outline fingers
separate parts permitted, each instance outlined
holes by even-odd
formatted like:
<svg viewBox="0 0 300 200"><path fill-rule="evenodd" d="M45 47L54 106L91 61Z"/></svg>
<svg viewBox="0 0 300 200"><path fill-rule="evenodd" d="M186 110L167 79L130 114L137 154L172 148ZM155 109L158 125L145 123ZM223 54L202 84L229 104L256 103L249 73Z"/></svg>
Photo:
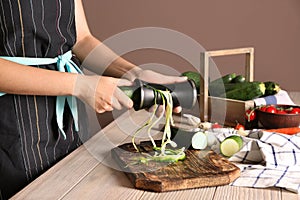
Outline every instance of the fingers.
<svg viewBox="0 0 300 200"><path fill-rule="evenodd" d="M111 111L114 109L110 106L105 106L107 107L103 107L95 109L96 112L98 113L102 113L110 111Z"/></svg>
<svg viewBox="0 0 300 200"><path fill-rule="evenodd" d="M97 113L103 113L107 111L111 111L113 110L112 101L108 99L110 98L108 98L103 96L99 96L95 97L95 104L94 108Z"/></svg>
<svg viewBox="0 0 300 200"><path fill-rule="evenodd" d="M127 80L119 79L110 77L100 76L84 76L82 75L77 77L76 83L74 89L74 95L90 106L98 113L102 113L108 111L112 111L114 108L119 110L124 107L129 108L133 107L133 103L130 98L125 95L117 86L129 86L133 84L133 83Z"/></svg>
<svg viewBox="0 0 300 200"><path fill-rule="evenodd" d="M185 76L181 76L173 78L175 79L175 82L183 82L188 80L189 79Z"/></svg>
<svg viewBox="0 0 300 200"><path fill-rule="evenodd" d="M114 107L117 109L119 108L120 110L123 106L129 109L133 107L133 101L122 91L118 88L116 88L114 96L115 98L115 103L116 103Z"/></svg>
<svg viewBox="0 0 300 200"><path fill-rule="evenodd" d="M138 78L144 81L152 83L163 84L169 84L178 82L182 82L187 81L187 77L183 76L174 76L164 75L151 70L143 70L143 72L138 74L140 75L136 78Z"/></svg>
<svg viewBox="0 0 300 200"><path fill-rule="evenodd" d="M113 97L113 107L119 110L122 109L123 106L129 109L133 107L133 103L131 99L122 91L117 87L116 86ZM130 81L125 79L118 79L117 86L129 86L133 85L133 82Z"/></svg>
<svg viewBox="0 0 300 200"><path fill-rule="evenodd" d="M159 106L158 107L155 114L156 114L157 117L159 117L165 113L165 108L161 105Z"/></svg>
<svg viewBox="0 0 300 200"><path fill-rule="evenodd" d="M117 98L113 97L112 102L112 106L114 109L121 110L122 109L122 105L121 104L118 100Z"/></svg>
<svg viewBox="0 0 300 200"><path fill-rule="evenodd" d="M117 86L129 86L133 85L133 82L130 81L125 79L118 79L117 84Z"/></svg>
<svg viewBox="0 0 300 200"><path fill-rule="evenodd" d="M180 106L178 106L174 108L173 111L174 113L178 113L182 112L182 107Z"/></svg>
<svg viewBox="0 0 300 200"><path fill-rule="evenodd" d="M108 77L101 77L98 84L97 90L95 96L95 108L96 112L101 113L108 111L111 111L115 109L120 110L124 107L128 108L132 108L133 104L132 100L128 97L127 97L125 93L118 88L117 86L128 86L133 84L130 81Z"/></svg>

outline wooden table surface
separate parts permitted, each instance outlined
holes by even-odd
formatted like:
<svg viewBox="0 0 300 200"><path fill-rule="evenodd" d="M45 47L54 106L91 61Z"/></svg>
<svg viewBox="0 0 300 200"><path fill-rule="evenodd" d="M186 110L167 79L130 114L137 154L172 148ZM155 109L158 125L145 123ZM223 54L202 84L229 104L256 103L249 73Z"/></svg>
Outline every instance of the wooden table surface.
<svg viewBox="0 0 300 200"><path fill-rule="evenodd" d="M186 199L224 200L226 199L235 200L261 199L268 200L291 200L300 199L300 195L287 191L276 188L259 189L229 186L208 187L170 192L159 193L140 190L134 188L128 178L122 171L118 171L110 156L110 150L114 147L125 142L129 142L132 138L129 133L136 129L140 125L148 118L148 114L144 111L129 111L120 116L113 122L100 131L83 145L62 160L43 174L21 191L11 199L29 200L57 199L71 200L78 199L107 199L111 200L118 199Z"/></svg>

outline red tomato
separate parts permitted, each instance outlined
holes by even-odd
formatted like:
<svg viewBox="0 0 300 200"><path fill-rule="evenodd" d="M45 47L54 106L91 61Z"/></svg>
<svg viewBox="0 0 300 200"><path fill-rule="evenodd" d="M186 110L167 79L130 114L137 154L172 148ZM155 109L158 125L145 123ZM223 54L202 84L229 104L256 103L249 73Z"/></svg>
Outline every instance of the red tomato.
<svg viewBox="0 0 300 200"><path fill-rule="evenodd" d="M238 123L237 124L235 127L236 130L245 130L245 127L242 125Z"/></svg>
<svg viewBox="0 0 300 200"><path fill-rule="evenodd" d="M221 128L223 127L219 124L217 123L213 123L215 124L212 124L212 128Z"/></svg>
<svg viewBox="0 0 300 200"><path fill-rule="evenodd" d="M277 109L273 106L269 106L266 108L266 112L272 113L276 113L277 111Z"/></svg>
<svg viewBox="0 0 300 200"><path fill-rule="evenodd" d="M289 114L300 114L300 108L293 108L290 112L289 110Z"/></svg>
<svg viewBox="0 0 300 200"><path fill-rule="evenodd" d="M277 110L276 113L279 114L287 114L287 112L283 110Z"/></svg>
<svg viewBox="0 0 300 200"><path fill-rule="evenodd" d="M255 109L248 109L245 114L245 117L248 122L252 121L256 119L256 114Z"/></svg>
<svg viewBox="0 0 300 200"><path fill-rule="evenodd" d="M264 107L260 107L260 110L265 112L267 108L267 106L262 106Z"/></svg>

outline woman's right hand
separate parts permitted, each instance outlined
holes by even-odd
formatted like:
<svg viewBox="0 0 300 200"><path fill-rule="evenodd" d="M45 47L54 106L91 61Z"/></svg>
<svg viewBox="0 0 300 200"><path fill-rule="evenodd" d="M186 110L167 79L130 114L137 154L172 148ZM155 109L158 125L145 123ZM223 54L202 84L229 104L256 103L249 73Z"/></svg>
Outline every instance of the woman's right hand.
<svg viewBox="0 0 300 200"><path fill-rule="evenodd" d="M119 89L118 86L127 86L132 85L132 82L124 79L120 79L109 77L104 76L100 76L78 75L77 78L73 94L80 99L89 105L98 113L102 113L107 111L111 111L115 109L121 110L123 107L128 108L132 108L133 104L132 100L127 96L126 96L124 92Z"/></svg>

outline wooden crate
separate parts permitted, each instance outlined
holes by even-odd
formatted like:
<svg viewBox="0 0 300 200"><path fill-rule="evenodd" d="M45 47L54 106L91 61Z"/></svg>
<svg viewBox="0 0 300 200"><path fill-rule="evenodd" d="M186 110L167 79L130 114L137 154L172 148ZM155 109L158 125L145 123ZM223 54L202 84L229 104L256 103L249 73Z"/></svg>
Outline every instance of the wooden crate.
<svg viewBox="0 0 300 200"><path fill-rule="evenodd" d="M202 52L200 56L201 56L200 69L200 74L202 75L200 85L199 103L200 109L200 117L202 121L207 121L216 122L230 126L234 126L238 121L241 125L246 123L244 116L245 110L254 107L254 101L251 100L247 101L243 101L217 97L209 96L209 90L208 92L209 84L209 61L210 57L224 56L231 55L245 54L246 57L245 62L245 75L246 81L254 81L254 48L250 47L246 48L219 50Z"/></svg>

